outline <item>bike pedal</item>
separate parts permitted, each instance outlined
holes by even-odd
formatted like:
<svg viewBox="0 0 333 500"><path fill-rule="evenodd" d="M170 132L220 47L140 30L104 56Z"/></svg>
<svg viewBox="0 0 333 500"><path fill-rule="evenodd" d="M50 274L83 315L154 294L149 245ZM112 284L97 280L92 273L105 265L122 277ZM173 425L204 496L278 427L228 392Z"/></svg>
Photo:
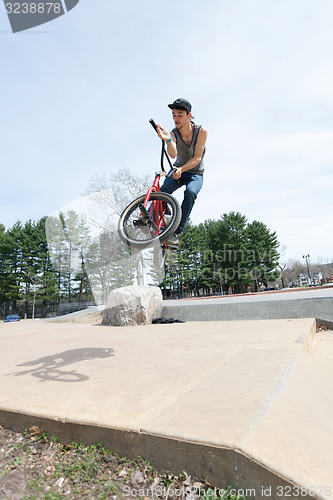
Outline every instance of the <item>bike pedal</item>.
<svg viewBox="0 0 333 500"><path fill-rule="evenodd" d="M140 218L140 219L133 220L133 225L136 227L147 227L147 226L146 222L144 218Z"/></svg>

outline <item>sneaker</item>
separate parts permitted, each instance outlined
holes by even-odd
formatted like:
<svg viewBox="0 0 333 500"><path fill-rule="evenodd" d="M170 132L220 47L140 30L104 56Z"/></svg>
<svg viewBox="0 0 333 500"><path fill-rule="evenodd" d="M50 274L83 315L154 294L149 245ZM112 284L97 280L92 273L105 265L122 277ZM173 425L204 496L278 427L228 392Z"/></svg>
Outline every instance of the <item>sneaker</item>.
<svg viewBox="0 0 333 500"><path fill-rule="evenodd" d="M177 234L173 234L169 236L166 241L169 245L177 245L179 244L179 240Z"/></svg>

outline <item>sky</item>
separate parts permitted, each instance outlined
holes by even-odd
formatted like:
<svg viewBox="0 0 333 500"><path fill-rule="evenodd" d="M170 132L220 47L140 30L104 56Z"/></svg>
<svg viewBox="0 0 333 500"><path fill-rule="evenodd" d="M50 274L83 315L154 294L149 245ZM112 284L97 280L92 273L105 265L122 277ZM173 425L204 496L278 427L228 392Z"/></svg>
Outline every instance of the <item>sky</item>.
<svg viewBox="0 0 333 500"><path fill-rule="evenodd" d="M333 164L333 0L169 0L167 4L153 0L93 0L81 0L70 12L44 25L13 34L2 2L0 6L1 114L1 173L0 222L10 229L16 221L39 220L83 195L93 177L127 168L137 174L153 174L159 169L160 141L149 124L150 117L170 130L173 126L169 104L179 97L186 97L192 104L195 121L208 129L204 184L190 218L196 224L235 211L245 215L249 223L257 219L277 233L283 262L309 254L312 262L331 262L333 258L332 206Z"/></svg>

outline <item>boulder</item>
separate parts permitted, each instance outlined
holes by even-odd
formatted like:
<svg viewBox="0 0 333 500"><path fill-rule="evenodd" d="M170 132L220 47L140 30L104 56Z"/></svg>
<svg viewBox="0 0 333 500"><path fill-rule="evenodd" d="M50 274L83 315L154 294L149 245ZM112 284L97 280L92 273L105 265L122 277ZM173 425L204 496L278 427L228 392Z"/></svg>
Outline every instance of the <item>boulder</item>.
<svg viewBox="0 0 333 500"><path fill-rule="evenodd" d="M160 315L162 307L162 293L160 288L152 286L128 286L113 290L109 295L107 304L102 316L102 323L106 325L119 326L148 324L152 322L153 318Z"/></svg>

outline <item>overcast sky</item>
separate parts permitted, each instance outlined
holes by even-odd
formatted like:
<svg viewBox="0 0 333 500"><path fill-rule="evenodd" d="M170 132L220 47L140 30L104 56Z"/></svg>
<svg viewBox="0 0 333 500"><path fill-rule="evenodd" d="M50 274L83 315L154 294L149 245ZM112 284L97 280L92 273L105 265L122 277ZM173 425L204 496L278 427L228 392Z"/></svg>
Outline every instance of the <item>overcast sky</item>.
<svg viewBox="0 0 333 500"><path fill-rule="evenodd" d="M205 182L191 216L194 223L219 218L224 212L239 211L250 221L260 220L276 233L283 249L282 261L310 254L312 261L333 259L332 207L333 119L333 0L170 0L166 3L153 0L81 0L74 9L50 23L24 32L12 34L3 3L0 7L1 109L1 196L0 222L9 228L17 221L37 220L82 195L93 176L127 167L135 172L154 173L159 167L160 142L148 122L150 118L170 129L173 125L167 104L180 96L191 100L196 121L208 129Z"/></svg>

